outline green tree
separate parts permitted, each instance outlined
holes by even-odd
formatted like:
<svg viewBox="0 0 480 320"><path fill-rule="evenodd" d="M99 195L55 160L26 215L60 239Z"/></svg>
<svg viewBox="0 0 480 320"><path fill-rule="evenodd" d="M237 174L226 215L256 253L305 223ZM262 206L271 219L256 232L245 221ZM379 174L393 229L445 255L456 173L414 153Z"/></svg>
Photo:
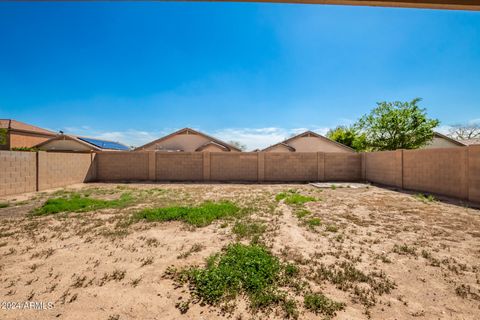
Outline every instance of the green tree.
<svg viewBox="0 0 480 320"><path fill-rule="evenodd" d="M245 146L247 145L240 143L242 142L232 140L231 141L227 142L231 145L243 151L245 151L247 147Z"/></svg>
<svg viewBox="0 0 480 320"><path fill-rule="evenodd" d="M366 147L366 138L365 134L361 134L355 127L351 126L352 127L342 126L337 126L336 128L330 129L327 133L327 137L335 141L343 144L347 146L352 148L357 151L364 151Z"/></svg>
<svg viewBox="0 0 480 320"><path fill-rule="evenodd" d="M356 123L355 127L366 136L366 148L373 150L417 149L423 146L433 139L434 133L433 129L440 124L438 119L428 119L425 108L421 108L417 105L422 99L416 98L409 102L383 102L377 103L377 107L372 110L369 115L365 115Z"/></svg>

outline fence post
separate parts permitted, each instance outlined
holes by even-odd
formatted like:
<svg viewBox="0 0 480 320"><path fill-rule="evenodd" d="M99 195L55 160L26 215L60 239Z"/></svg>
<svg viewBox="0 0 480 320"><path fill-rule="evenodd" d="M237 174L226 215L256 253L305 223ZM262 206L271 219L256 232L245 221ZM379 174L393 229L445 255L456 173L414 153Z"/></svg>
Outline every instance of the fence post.
<svg viewBox="0 0 480 320"><path fill-rule="evenodd" d="M473 145L468 147L468 172L467 170L468 176L468 200L476 203L480 203L480 145Z"/></svg>
<svg viewBox="0 0 480 320"><path fill-rule="evenodd" d="M203 151L203 179L205 182L210 181L211 161L211 156L209 151L205 151L204 153Z"/></svg>
<svg viewBox="0 0 480 320"><path fill-rule="evenodd" d="M258 159L257 166L258 170L257 177L258 182L263 182L265 179L265 153L261 152L257 152L257 161Z"/></svg>
<svg viewBox="0 0 480 320"><path fill-rule="evenodd" d="M154 151L148 151L148 180L153 181L157 180L156 179L156 152Z"/></svg>
<svg viewBox="0 0 480 320"><path fill-rule="evenodd" d="M46 175L47 159L47 155L46 151L37 151L37 168L36 187L36 191L40 191L44 189L44 184L48 183L48 179Z"/></svg>
<svg viewBox="0 0 480 320"><path fill-rule="evenodd" d="M402 189L404 188L403 181L403 170L404 165L403 161L404 151L403 149L398 149L400 150L395 150L395 171L396 175L395 179L396 183L395 184L398 188Z"/></svg>

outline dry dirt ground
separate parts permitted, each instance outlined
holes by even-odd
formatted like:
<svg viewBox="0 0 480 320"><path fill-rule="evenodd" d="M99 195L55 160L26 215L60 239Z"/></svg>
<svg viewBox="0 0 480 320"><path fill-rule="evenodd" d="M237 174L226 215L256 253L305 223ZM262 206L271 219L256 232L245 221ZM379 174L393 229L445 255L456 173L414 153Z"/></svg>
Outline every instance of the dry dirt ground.
<svg viewBox="0 0 480 320"><path fill-rule="evenodd" d="M2 303L0 319L246 319L282 319L286 315L276 308L261 312L252 312L243 297L237 297L234 307L226 312L216 307L192 302L184 315L178 310L178 303L192 299L188 287L177 285L164 273L170 265L179 268L204 264L207 257L222 250L226 245L238 241L249 243L249 238L240 240L232 231L235 220L218 220L207 226L195 228L182 222L146 222L126 223L129 216L145 207L159 207L175 204L190 205L209 200L229 200L241 207L249 208L249 215L238 219L261 222L267 227L260 239L279 260L296 264L309 289L346 305L333 319L480 319L480 211L457 204L450 204L371 186L367 188L333 188L319 189L309 185L161 184L89 184L75 186L60 190L1 199L8 207L0 209L0 295ZM40 206L49 198L63 195L76 191L101 199L113 199L128 191L135 195L135 203L120 209L104 209L93 212L58 214L38 217L30 215L33 209ZM328 275L328 270L344 270L346 264L368 276L367 280L341 282ZM290 205L275 199L276 194L295 189L298 193L318 199L301 205ZM5 302L53 302L53 308L42 310L15 309L7 310ZM289 293L298 303L298 319L323 319L329 316L313 313L303 307L303 293Z"/></svg>

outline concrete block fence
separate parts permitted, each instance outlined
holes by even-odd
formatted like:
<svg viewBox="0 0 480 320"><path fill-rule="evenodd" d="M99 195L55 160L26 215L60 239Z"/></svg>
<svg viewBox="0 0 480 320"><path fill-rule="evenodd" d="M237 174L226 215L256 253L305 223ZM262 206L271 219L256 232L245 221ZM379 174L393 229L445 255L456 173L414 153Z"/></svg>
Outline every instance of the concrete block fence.
<svg viewBox="0 0 480 320"><path fill-rule="evenodd" d="M250 183L333 181L367 181L397 188L438 194L480 203L480 146L418 150L404 150L364 153L281 153L247 152L237 153L215 152L181 152L175 153L147 151L143 152L103 152L96 154L41 152L34 153L28 152L0 151L0 196L48 189L77 183L95 181L105 182L144 181L175 182L241 182Z"/></svg>

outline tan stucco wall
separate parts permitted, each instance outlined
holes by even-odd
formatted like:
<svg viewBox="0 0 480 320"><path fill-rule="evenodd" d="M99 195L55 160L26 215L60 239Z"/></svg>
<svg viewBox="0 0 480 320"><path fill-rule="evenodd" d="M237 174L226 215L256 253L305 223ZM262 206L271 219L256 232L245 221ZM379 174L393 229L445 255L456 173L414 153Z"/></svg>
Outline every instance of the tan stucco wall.
<svg viewBox="0 0 480 320"><path fill-rule="evenodd" d="M51 150L62 151L88 151L93 149L85 145L76 141L72 140L53 140L43 145L39 148L40 150L53 151Z"/></svg>
<svg viewBox="0 0 480 320"><path fill-rule="evenodd" d="M218 152L227 151L225 150L219 146L214 144L211 144L202 149L203 152L209 151L210 152Z"/></svg>
<svg viewBox="0 0 480 320"><path fill-rule="evenodd" d="M276 152L274 153L283 152L293 152L293 151L285 146L281 145L277 145L275 146L274 146L265 151L266 152Z"/></svg>
<svg viewBox="0 0 480 320"><path fill-rule="evenodd" d="M194 152L198 148L207 143L211 141L211 140L201 135L195 134L177 134L167 139L154 144L148 146L141 150L149 151L172 150L182 150L186 152ZM224 151L220 149L213 146L210 146L202 151Z"/></svg>
<svg viewBox="0 0 480 320"><path fill-rule="evenodd" d="M28 133L11 131L9 135L10 143L9 145L11 150L13 148L24 147L33 147L36 145L48 140L52 138L52 136L46 136Z"/></svg>
<svg viewBox="0 0 480 320"><path fill-rule="evenodd" d="M295 148L296 152L337 152L348 153L353 152L334 143L327 140L316 137L299 137L287 142L288 145ZM290 152L287 148L280 146L276 146L276 147L266 150L266 152Z"/></svg>
<svg viewBox="0 0 480 320"><path fill-rule="evenodd" d="M434 137L431 142L429 142L423 149L445 148L458 147L463 147L461 146L441 137Z"/></svg>

